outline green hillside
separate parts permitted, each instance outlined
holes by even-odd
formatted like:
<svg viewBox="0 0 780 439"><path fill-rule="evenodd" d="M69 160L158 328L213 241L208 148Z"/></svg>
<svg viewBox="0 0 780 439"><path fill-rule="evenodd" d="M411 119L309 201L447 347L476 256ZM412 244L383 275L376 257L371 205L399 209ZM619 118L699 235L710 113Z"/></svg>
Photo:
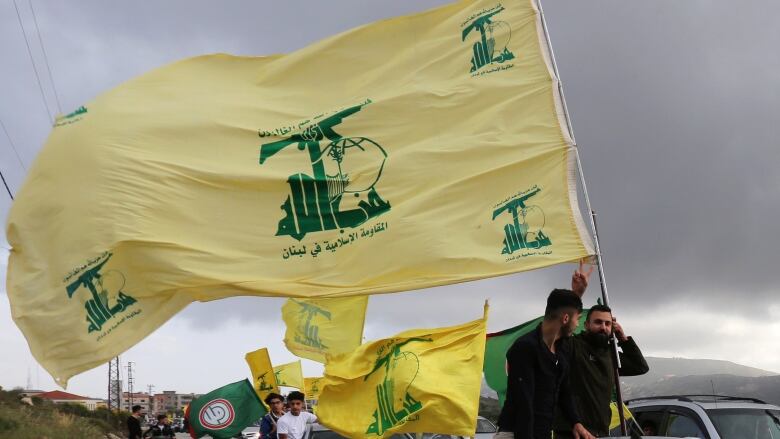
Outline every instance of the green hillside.
<svg viewBox="0 0 780 439"><path fill-rule="evenodd" d="M122 428L128 413L114 414L105 409L90 411L80 405L70 404L58 405L33 397L33 406L21 402L20 391L15 390L7 391L0 389L0 437L4 438L25 439L105 439L109 433L127 437Z"/></svg>

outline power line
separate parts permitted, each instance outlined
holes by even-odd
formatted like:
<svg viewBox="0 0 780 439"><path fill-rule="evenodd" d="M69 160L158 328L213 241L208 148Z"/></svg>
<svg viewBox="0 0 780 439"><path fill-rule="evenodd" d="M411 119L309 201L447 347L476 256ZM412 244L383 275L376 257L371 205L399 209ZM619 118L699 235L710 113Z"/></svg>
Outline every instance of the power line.
<svg viewBox="0 0 780 439"><path fill-rule="evenodd" d="M13 0L17 16L20 26L26 45L29 57L34 70L42 100L47 113L48 118L53 126L54 124L54 120L51 114L51 111L47 102L40 77L36 66L34 60L30 45L26 34L19 10L16 0Z"/></svg>
<svg viewBox="0 0 780 439"><path fill-rule="evenodd" d="M1 118L0 121L0 126L4 132L8 140L10 145L14 152L20 164L25 171L26 171L26 167L19 154L6 128L4 123L3 122Z"/></svg>
<svg viewBox="0 0 780 439"><path fill-rule="evenodd" d="M0 179L2 179L2 181L8 193L8 194L12 201L14 200L14 198L8 185L3 175L1 169L0 171Z"/></svg>
<svg viewBox="0 0 780 439"><path fill-rule="evenodd" d="M59 99L58 94L51 70L47 55L42 39L33 5L32 0L28 0L28 4L31 11L35 26L37 35L42 52L45 64L53 91L58 110L61 115L62 111Z"/></svg>

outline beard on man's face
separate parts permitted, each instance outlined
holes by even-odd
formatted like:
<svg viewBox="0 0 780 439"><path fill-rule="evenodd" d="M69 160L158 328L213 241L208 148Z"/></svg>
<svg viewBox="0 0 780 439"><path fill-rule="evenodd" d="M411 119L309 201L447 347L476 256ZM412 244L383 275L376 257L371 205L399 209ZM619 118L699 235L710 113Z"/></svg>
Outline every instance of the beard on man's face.
<svg viewBox="0 0 780 439"><path fill-rule="evenodd" d="M598 347L604 347L608 346L609 342L609 335L601 331L591 332L593 331L586 331L585 336L586 340L592 345Z"/></svg>

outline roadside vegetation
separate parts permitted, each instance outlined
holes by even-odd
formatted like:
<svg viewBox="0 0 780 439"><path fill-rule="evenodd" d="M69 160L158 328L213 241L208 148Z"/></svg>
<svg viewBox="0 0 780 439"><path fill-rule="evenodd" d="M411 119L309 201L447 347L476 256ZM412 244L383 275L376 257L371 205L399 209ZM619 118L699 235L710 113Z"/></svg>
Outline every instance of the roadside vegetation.
<svg viewBox="0 0 780 439"><path fill-rule="evenodd" d="M32 406L21 401L21 390L14 390L8 391L0 389L0 437L4 438L25 439L106 439L111 434L127 437L124 424L129 413L123 412L117 414L102 408L92 411L81 405L75 404L54 404L48 401L33 397Z"/></svg>

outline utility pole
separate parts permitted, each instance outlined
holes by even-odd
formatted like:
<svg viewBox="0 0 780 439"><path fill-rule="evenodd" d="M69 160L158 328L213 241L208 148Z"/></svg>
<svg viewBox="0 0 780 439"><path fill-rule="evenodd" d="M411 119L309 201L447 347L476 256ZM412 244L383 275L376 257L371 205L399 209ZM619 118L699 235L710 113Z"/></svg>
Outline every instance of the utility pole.
<svg viewBox="0 0 780 439"><path fill-rule="evenodd" d="M121 401L122 403L121 391L122 387L119 358L118 356L108 362L108 407L109 411L115 411L117 412L121 410Z"/></svg>
<svg viewBox="0 0 780 439"><path fill-rule="evenodd" d="M135 362L128 361L127 366L127 374L128 392L129 402L128 406L129 410L127 411L131 411L134 404L133 397L133 389L134 379L132 373L132 366Z"/></svg>
<svg viewBox="0 0 780 439"><path fill-rule="evenodd" d="M148 401L149 403L148 408L150 415L154 415L156 411L156 408L153 403L152 393L155 386L153 384L149 384L147 385L148 393Z"/></svg>

